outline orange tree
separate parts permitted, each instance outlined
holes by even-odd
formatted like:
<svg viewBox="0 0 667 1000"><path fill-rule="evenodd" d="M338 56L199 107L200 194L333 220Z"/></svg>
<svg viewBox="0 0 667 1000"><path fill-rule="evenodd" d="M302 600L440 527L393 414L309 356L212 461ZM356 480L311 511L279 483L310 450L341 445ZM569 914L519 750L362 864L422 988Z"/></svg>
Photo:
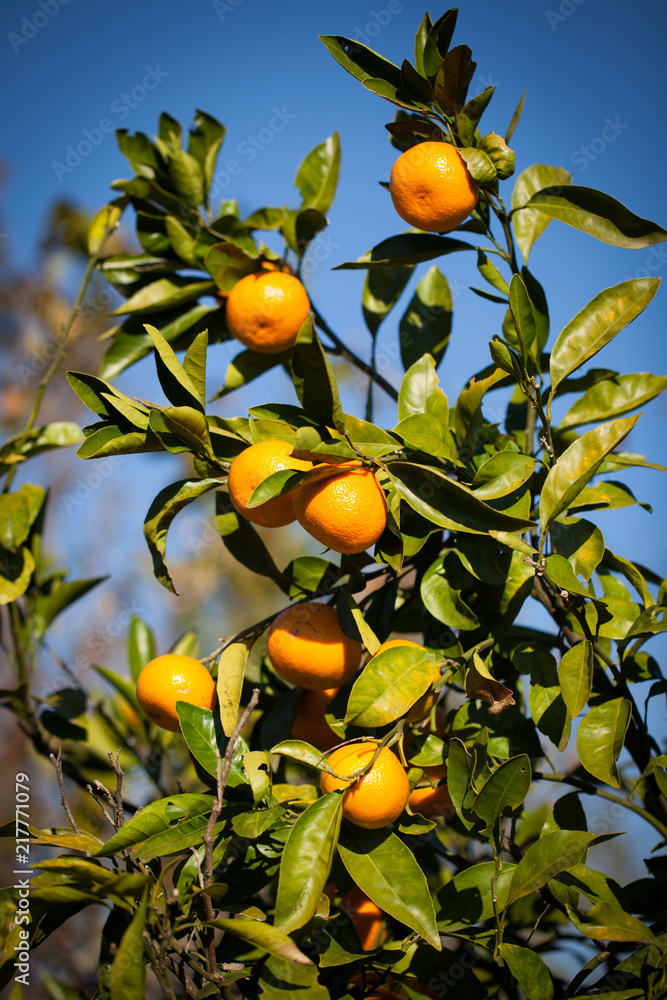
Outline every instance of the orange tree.
<svg viewBox="0 0 667 1000"><path fill-rule="evenodd" d="M32 485L11 491L16 463L77 437L72 425L35 426L41 395L26 430L2 446L2 599L18 686L2 694L40 753L53 755L71 828L25 829L22 843L62 849L32 872L29 922L14 889L3 891L5 984L15 975L14 957L36 948L63 920L92 904L106 906L96 996L143 997L148 967L164 996L359 998L363 996L549 999L553 997L666 997L665 854L647 858L648 877L623 886L588 862L594 845L619 834L626 811L666 846L667 760L632 691L638 681L651 681L649 700L667 690L659 665L643 646L665 627L661 575L606 547L601 529L581 514L636 503L622 476L631 467L662 468L621 448L643 405L663 391L665 377L584 367L651 302L659 281L642 277L602 290L552 339L546 295L527 262L533 244L555 219L625 251L666 240L667 232L600 191L574 185L564 169L539 163L524 170L504 194L515 165L510 145L522 104L502 135L479 128L494 87L468 98L475 65L467 45L452 45L456 9L418 26L413 60L396 65L359 43L335 35L322 38L333 57L365 87L399 108L387 128L400 155L389 186L395 208L413 226L340 267L365 271L362 310L373 340L419 265L452 253L475 253L482 296L502 306L487 361L450 405L436 373L450 339L451 297L446 279L434 264L422 275L399 324L403 381L396 387L346 345L314 309L284 338L279 299L288 286L290 319L305 306L299 268L311 240L324 229L336 187L340 154L337 134L310 151L296 171L297 207L261 207L243 219L233 199L209 212L209 198L224 127L199 111L184 146L181 126L165 113L156 136L117 134L135 176L112 184L120 196L101 211L90 228L91 263L123 298L100 374L69 372L70 386L99 419L83 430L82 460L162 450L192 457L192 475L158 493L143 526L158 582L174 590L165 558L168 526L183 507L210 492L221 542L248 571L268 577L285 596L281 614L245 626L201 660L217 683L217 703L206 683L191 690L171 656L163 679L150 627L134 618L129 633L129 679L96 667L119 694L107 747L136 755L156 787L142 809L123 800L121 757L111 755L115 792L97 778L92 787L114 830L106 841L80 826L69 807L63 774L84 787L101 763L80 736L81 692L73 686L38 707L30 689L31 666L51 621L97 581L67 581L40 568L45 493ZM257 404L233 419L206 412L207 351L232 336L225 319L229 299L243 344L214 400L281 364L292 379L296 401ZM393 428L375 425L370 392L364 417L342 411L331 355L344 359L398 404ZM295 518L330 550L278 567L253 523L281 525ZM113 376L150 353L155 359L164 402L130 398L114 388ZM141 252L104 255L104 242L125 208L133 209ZM353 892L383 913L384 929L370 944L346 901ZM585 804L599 798L614 810L602 833L590 831ZM291 735L296 716L308 705L313 744ZM160 703L174 735L142 715L140 704ZM508 401L502 423L484 415L491 392ZM537 602L552 627L523 625L530 602ZM525 803L534 788L555 790L549 808ZM569 747L568 769L556 771L548 757ZM283 238L283 254L261 242L267 231ZM556 424L551 408L566 397L572 402ZM238 497L226 484L237 459Z"/></svg>

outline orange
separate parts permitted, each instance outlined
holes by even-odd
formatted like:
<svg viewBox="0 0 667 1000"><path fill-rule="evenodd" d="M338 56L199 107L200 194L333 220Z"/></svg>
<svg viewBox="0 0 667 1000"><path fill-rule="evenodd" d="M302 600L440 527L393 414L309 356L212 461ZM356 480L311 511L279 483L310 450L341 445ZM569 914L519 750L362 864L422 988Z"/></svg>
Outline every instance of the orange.
<svg viewBox="0 0 667 1000"><path fill-rule="evenodd" d="M336 552L350 554L361 553L377 542L386 527L387 511L384 494L373 473L370 469L346 463L339 471L326 478L316 479L311 483L305 482L295 496L294 507L299 523L317 540Z"/></svg>
<svg viewBox="0 0 667 1000"><path fill-rule="evenodd" d="M350 917L357 931L363 950L372 950L381 946L387 937L387 930L385 926L385 914L359 887L355 886L341 900L341 907Z"/></svg>
<svg viewBox="0 0 667 1000"><path fill-rule="evenodd" d="M282 352L292 347L300 329L310 312L310 303L304 286L294 275L281 271L264 271L247 275L239 280L232 288L227 299L226 322L229 332L244 345L257 353L270 354Z"/></svg>
<svg viewBox="0 0 667 1000"><path fill-rule="evenodd" d="M347 637L341 630L335 609L330 606L315 602L305 602L286 609L275 618L268 632L267 643L268 654L275 671L283 678L300 687L320 691L340 686L349 680L357 671L361 656L361 643Z"/></svg>
<svg viewBox="0 0 667 1000"><path fill-rule="evenodd" d="M413 812L430 817L438 816L446 818L454 814L455 810L446 784L442 784L434 788L429 785L415 788L410 795L409 804Z"/></svg>
<svg viewBox="0 0 667 1000"><path fill-rule="evenodd" d="M230 499L236 510L252 523L267 527L278 527L293 522L296 518L293 504L294 492L273 498L260 506L248 509L247 504L255 488L265 479L276 472L289 469L304 471L312 468L312 463L291 457L292 445L284 440L270 439L250 445L234 459L229 470L228 485Z"/></svg>
<svg viewBox="0 0 667 1000"><path fill-rule="evenodd" d="M167 654L157 657L147 663L140 672L137 684L137 696L140 706L147 716L160 727L173 732L180 732L180 727L175 705L177 701L182 701L208 709L213 709L216 702L216 688L214 680L204 665L192 657L180 654Z"/></svg>
<svg viewBox="0 0 667 1000"><path fill-rule="evenodd" d="M417 229L442 233L450 232L463 222L474 209L479 195L479 187L470 174L466 164L455 147L445 142L427 141L407 149L395 162L390 176L390 192L395 209L401 218Z"/></svg>
<svg viewBox="0 0 667 1000"><path fill-rule="evenodd" d="M327 750L341 741L326 721L325 712L329 704L338 692L338 687L319 690L304 690L300 697L297 710L291 730L291 738L306 741L320 750Z"/></svg>
<svg viewBox="0 0 667 1000"><path fill-rule="evenodd" d="M343 801L343 814L350 822L367 829L378 829L391 823L402 813L409 796L409 786L406 773L395 754L386 747L382 748L370 771L359 779L353 779L353 775L361 772L370 761L377 748L377 744L370 742L359 742L335 749L327 758L327 764L342 777L340 779L323 771L319 777L322 791L326 793L347 787Z"/></svg>
<svg viewBox="0 0 667 1000"><path fill-rule="evenodd" d="M417 701L407 714L406 718L408 722L412 722L417 721L425 717L436 703L438 698L438 693L428 691L421 697ZM375 654L376 656L390 648L406 646L420 649L427 653L426 649L418 644L409 640L397 639L384 641ZM439 679L440 675L439 667L435 667L431 684Z"/></svg>

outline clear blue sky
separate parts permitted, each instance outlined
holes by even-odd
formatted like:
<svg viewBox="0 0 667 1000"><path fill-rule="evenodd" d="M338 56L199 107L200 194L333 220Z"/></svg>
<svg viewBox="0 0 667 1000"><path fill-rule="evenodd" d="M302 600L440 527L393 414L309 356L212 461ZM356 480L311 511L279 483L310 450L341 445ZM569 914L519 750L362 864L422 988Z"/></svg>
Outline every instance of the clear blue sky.
<svg viewBox="0 0 667 1000"><path fill-rule="evenodd" d="M335 330L365 355L370 345L359 306L363 272L330 272L335 264L354 257L402 228L379 181L387 179L396 154L382 125L392 120L394 107L366 91L336 64L316 36L329 33L357 37L395 61L411 55L414 34L425 8L415 0L274 3L270 0L117 0L112 4L67 0L4 0L0 14L0 83L4 99L4 153L10 180L1 192L0 213L11 253L23 264L32 261L45 211L55 198L69 197L92 211L108 200L110 181L129 174L110 127L153 133L163 109L187 125L198 106L222 120L229 131L220 158L220 197L237 197L243 211L296 200L293 180L297 165L308 151L338 128L343 150L341 181L323 243L323 261L308 280L310 293ZM494 83L497 92L483 121L484 129L503 134L522 91L527 89L524 115L513 140L518 172L536 161L570 168L574 182L606 190L642 216L667 226L667 197L664 184L666 91L663 78L667 7L661 0L463 0L454 42L470 44L479 67L470 94ZM531 267L548 290L554 334L601 289L632 276L667 274L667 251L618 251L554 223L531 255ZM488 363L488 341L499 328L503 310L470 294L468 284L480 284L471 254L439 261L455 292L454 337L440 372L444 390L454 398L467 378ZM662 473L635 473L628 480L639 497L654 503L653 518L639 508L597 517L611 548L660 569L665 564L667 504ZM621 371L665 371L665 289L661 290L651 307L595 361ZM130 488L136 502L122 511L125 535L141 560L147 561L140 526L151 497L173 477L170 465L156 461L129 458L113 477ZM665 402L652 403L627 446L667 465ZM252 401L274 397L286 387L272 376L254 384L252 394L234 396L217 412L240 413ZM100 526L93 499L82 512L75 556L82 562ZM144 396L153 376L148 361L120 379L124 390ZM221 344L212 358L211 390L217 388L234 348ZM156 586L146 603L152 615L163 614L172 599ZM126 550L107 554L104 570L112 573L126 563ZM380 337L389 354L396 343L396 323L388 320ZM394 424L393 407L380 407L377 421ZM227 184L227 166L234 160L242 168ZM363 403L347 395L346 406L360 414ZM80 162L66 156L82 142ZM384 373L398 382L401 372L391 367ZM72 526L60 511L63 531ZM434 20L445 8L430 8ZM73 481L83 473L72 464Z"/></svg>

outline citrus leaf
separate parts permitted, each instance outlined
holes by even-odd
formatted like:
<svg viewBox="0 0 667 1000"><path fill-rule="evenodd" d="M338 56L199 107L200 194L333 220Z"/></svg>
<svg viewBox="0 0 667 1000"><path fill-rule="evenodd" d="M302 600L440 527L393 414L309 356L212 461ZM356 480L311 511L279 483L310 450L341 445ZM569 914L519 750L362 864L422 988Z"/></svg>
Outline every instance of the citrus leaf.
<svg viewBox="0 0 667 1000"><path fill-rule="evenodd" d="M407 712L412 706L429 688L442 659L419 648L398 646L386 650L373 657L366 665L353 687L348 700L345 722L366 728L384 725L395 720Z"/></svg>
<svg viewBox="0 0 667 1000"><path fill-rule="evenodd" d="M144 930L146 922L148 891L146 890L138 910L124 933L113 960L110 976L110 1000L125 1000L130 996L140 997L144 995L146 975L146 959L144 955Z"/></svg>
<svg viewBox="0 0 667 1000"><path fill-rule="evenodd" d="M661 393L667 386L667 377L658 377L645 372L614 377L606 381L593 386L582 395L566 413L559 425L559 430L619 416L646 403Z"/></svg>
<svg viewBox="0 0 667 1000"><path fill-rule="evenodd" d="M311 314L306 320L300 330L294 345L291 362L291 373L296 393L307 415L319 424L334 427L341 433L345 432L344 418L335 378L324 351L315 331L314 321Z"/></svg>
<svg viewBox="0 0 667 1000"><path fill-rule="evenodd" d="M660 281L655 278L640 278L627 281L603 290L588 303L567 325L558 336L550 356L551 396L553 396L559 384L596 354L643 311L656 294Z"/></svg>
<svg viewBox="0 0 667 1000"><path fill-rule="evenodd" d="M493 899L493 877L496 873L496 865L494 860L474 865L458 873L437 892L437 910L442 916L438 922L439 929L446 933L460 928L477 924L494 916ZM498 912L504 910L507 904L511 880L516 866L510 863L503 863L495 885L496 905Z"/></svg>
<svg viewBox="0 0 667 1000"><path fill-rule="evenodd" d="M503 942L500 946L500 954L507 964L512 975L518 982L527 1000L552 1000L554 993L554 985L549 969L539 954L529 948Z"/></svg>
<svg viewBox="0 0 667 1000"><path fill-rule="evenodd" d="M412 929L438 951L442 948L436 922L432 898L426 879L411 850L401 841L397 835L386 830L370 830L348 827L341 832L338 849L342 861L355 883L384 911Z"/></svg>
<svg viewBox="0 0 667 1000"><path fill-rule="evenodd" d="M568 185L543 188L533 195L527 207L537 209L546 215L565 223L612 246L635 249L653 246L667 238L667 232L656 224L637 216L621 203L606 193L588 187Z"/></svg>
<svg viewBox="0 0 667 1000"><path fill-rule="evenodd" d="M161 584L175 594L175 588L164 559L166 548L167 533L175 516L186 506L205 493L217 488L221 485L221 479L201 479L199 480L185 480L172 484L161 491L154 499L147 513L144 525L144 535L153 559L154 574Z"/></svg>
<svg viewBox="0 0 667 1000"><path fill-rule="evenodd" d="M300 815L292 828L285 844L281 865L275 911L275 925L287 933L302 927L314 916L331 869L340 830L343 796L333 792L321 796Z"/></svg>
<svg viewBox="0 0 667 1000"><path fill-rule="evenodd" d="M568 185L571 180L571 174L562 168L537 163L523 171L516 179L512 197L512 217L517 243L526 263L532 246L550 224L550 218L536 209L525 207L536 192L543 188L553 184ZM522 96L520 107L524 104Z"/></svg>
<svg viewBox="0 0 667 1000"><path fill-rule="evenodd" d="M559 458L549 471L540 498L540 517L543 533L547 532L556 517L564 511L570 508L588 482L594 476L606 455L613 451L629 433L641 415L627 418L622 418L602 425L589 431L573 442Z"/></svg>
<svg viewBox="0 0 667 1000"><path fill-rule="evenodd" d="M593 653L592 644L587 640L583 640L562 655L558 669L558 676L563 699L570 714L573 719L577 717L586 705L592 689L593 667Z"/></svg>
<svg viewBox="0 0 667 1000"><path fill-rule="evenodd" d="M621 908L600 900L584 915L579 913L571 906L567 907L568 916L579 932L586 937L606 941L623 941L656 943L655 935L646 925Z"/></svg>
<svg viewBox="0 0 667 1000"><path fill-rule="evenodd" d="M603 782L619 788L621 784L620 776L616 762L623 747L626 732L629 726L632 710L630 700L623 698L618 698L593 707L581 721L577 735L577 751L582 765L589 773Z"/></svg>
<svg viewBox="0 0 667 1000"><path fill-rule="evenodd" d="M235 728L238 720L238 713L249 650L247 645L242 642L235 642L225 648L219 657L217 666L218 670L217 682L218 712L225 735L230 738Z"/></svg>
<svg viewBox="0 0 667 1000"><path fill-rule="evenodd" d="M460 240L448 237L442 237L425 233L407 233L385 239L355 261L344 263L336 266L333 270L346 269L363 269L403 265L412 265L454 252L475 249L471 245Z"/></svg>
<svg viewBox="0 0 667 1000"><path fill-rule="evenodd" d="M532 778L530 760L527 755L523 754L503 762L491 774L480 791L476 796L470 808L486 825L485 835L491 836L496 822L506 809L515 810L523 803L529 790Z"/></svg>
<svg viewBox="0 0 667 1000"><path fill-rule="evenodd" d="M561 871L565 871L583 859L595 835L587 832L564 830L544 834L528 848L514 871L508 900L512 902L535 891L543 886Z"/></svg>
<svg viewBox="0 0 667 1000"><path fill-rule="evenodd" d="M300 165L295 178L295 183L302 195L302 208L313 208L324 214L329 210L335 194L340 166L340 142L338 131L309 152Z"/></svg>

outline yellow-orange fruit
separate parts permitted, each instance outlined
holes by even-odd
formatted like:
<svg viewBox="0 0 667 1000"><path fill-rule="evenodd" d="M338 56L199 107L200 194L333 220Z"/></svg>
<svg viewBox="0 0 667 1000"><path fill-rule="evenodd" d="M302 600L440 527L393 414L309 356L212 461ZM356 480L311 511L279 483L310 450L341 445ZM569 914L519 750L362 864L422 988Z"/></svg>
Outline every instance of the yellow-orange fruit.
<svg viewBox="0 0 667 1000"><path fill-rule="evenodd" d="M385 924L385 914L359 887L355 886L341 899L341 909L348 913L357 931L363 950L372 950L382 945L387 936L387 930Z"/></svg>
<svg viewBox="0 0 667 1000"><path fill-rule="evenodd" d="M329 688L320 690L304 690L300 696L293 724L291 730L291 737L307 742L321 750L327 750L339 743L340 739L327 723L325 716L326 709L337 693L339 688Z"/></svg>
<svg viewBox="0 0 667 1000"><path fill-rule="evenodd" d="M446 818L454 814L455 810L446 784L442 784L434 788L430 786L419 786L412 791L409 798L409 805L413 812L429 817L442 817Z"/></svg>
<svg viewBox="0 0 667 1000"><path fill-rule="evenodd" d="M288 442L276 438L257 442L244 450L232 461L228 476L228 488L231 501L236 510L253 523L266 527L280 527L292 522L297 518L294 508L294 492L275 497L258 507L248 508L247 504L255 488L265 479L277 472L290 469L305 471L313 467L311 462L291 457L292 445Z"/></svg>
<svg viewBox="0 0 667 1000"><path fill-rule="evenodd" d="M297 277L287 272L264 270L244 276L233 286L228 296L225 316L228 329L233 336L250 349L258 353L270 354L282 352L293 346L299 331L310 311L310 303L304 287Z"/></svg>
<svg viewBox="0 0 667 1000"><path fill-rule="evenodd" d="M385 747L381 749L370 771L356 781L353 776L360 773L367 766L378 746L371 742L360 742L338 748L328 756L327 763L341 778L321 771L320 780L322 791L326 793L347 787L343 800L343 814L350 822L368 829L378 829L392 823L403 812L409 796L409 786L406 773L395 754Z"/></svg>
<svg viewBox="0 0 667 1000"><path fill-rule="evenodd" d="M390 192L395 209L402 219L420 230L441 233L450 232L463 222L475 208L479 195L479 187L470 174L467 165L456 148L445 142L427 141L413 146L400 155L393 166L390 178Z"/></svg>
<svg viewBox="0 0 667 1000"><path fill-rule="evenodd" d="M300 687L317 690L341 686L353 676L358 668L361 655L361 644L345 635L339 626L335 608L316 602L305 602L286 609L275 618L269 630L267 640L267 651L273 667L281 677Z"/></svg>
<svg viewBox="0 0 667 1000"><path fill-rule="evenodd" d="M160 727L173 732L180 732L180 727L175 705L178 700L212 710L216 702L216 689L214 680L204 665L192 657L180 654L166 654L157 657L147 663L140 672L137 684L137 698L140 706L147 716Z"/></svg>
<svg viewBox="0 0 667 1000"><path fill-rule="evenodd" d="M325 546L337 552L348 554L354 554L363 552L378 541L386 526L387 510L384 494L372 470L362 467L350 467L347 463L329 477L303 483L295 498L294 505L298 520L305 530Z"/></svg>

